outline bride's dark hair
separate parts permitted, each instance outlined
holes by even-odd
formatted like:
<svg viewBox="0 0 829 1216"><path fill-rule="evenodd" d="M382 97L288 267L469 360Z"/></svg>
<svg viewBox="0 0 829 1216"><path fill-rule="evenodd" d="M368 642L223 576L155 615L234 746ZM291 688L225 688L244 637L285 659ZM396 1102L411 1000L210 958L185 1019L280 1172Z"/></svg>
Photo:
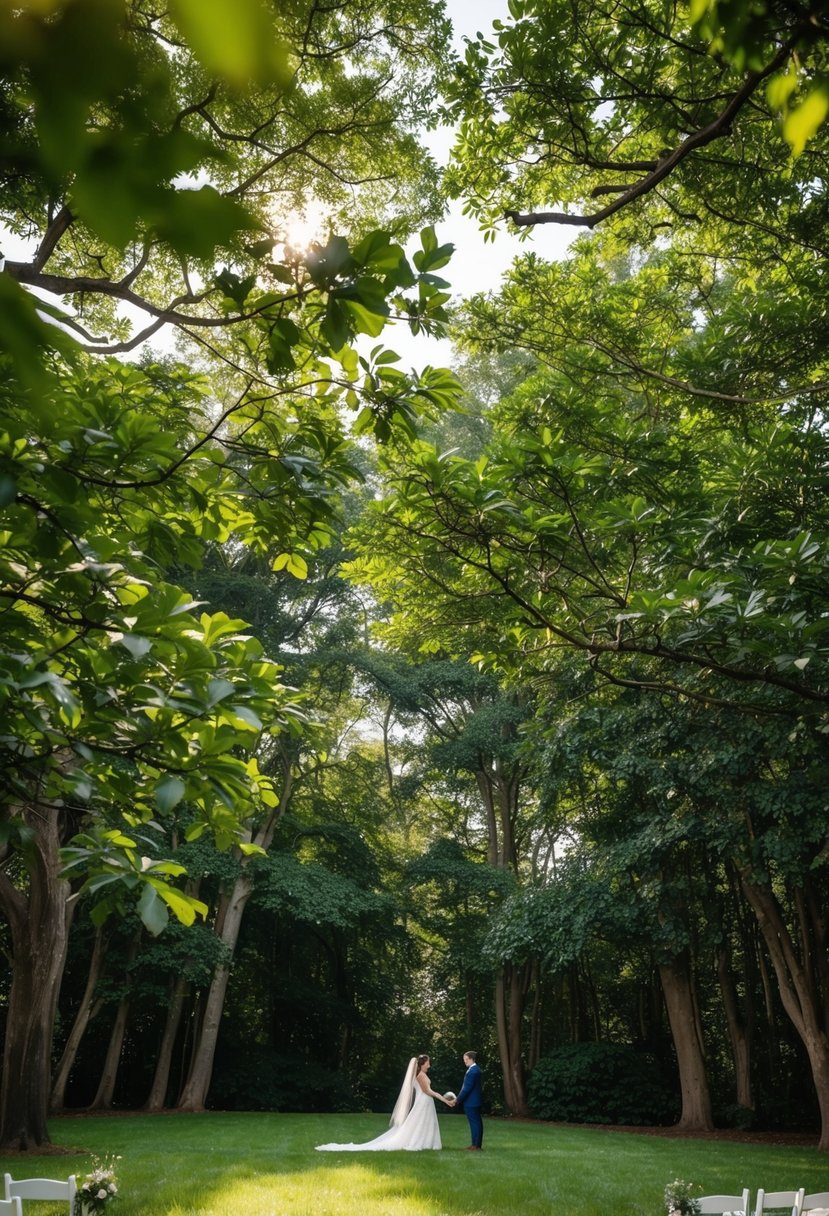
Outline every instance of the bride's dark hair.
<svg viewBox="0 0 829 1216"><path fill-rule="evenodd" d="M430 1056L427 1054L422 1054L417 1056L417 1067L415 1075L419 1074L424 1063L430 1060Z"/></svg>

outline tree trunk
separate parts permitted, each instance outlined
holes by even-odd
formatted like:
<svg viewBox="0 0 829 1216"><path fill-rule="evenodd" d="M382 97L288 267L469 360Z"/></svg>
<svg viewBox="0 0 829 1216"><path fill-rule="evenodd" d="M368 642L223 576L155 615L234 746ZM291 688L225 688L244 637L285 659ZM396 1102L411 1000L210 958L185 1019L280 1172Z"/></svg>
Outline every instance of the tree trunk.
<svg viewBox="0 0 829 1216"><path fill-rule="evenodd" d="M89 1022L95 1015L99 1007L95 1000L95 988L102 973L107 948L102 927L98 927L95 936L85 989L56 1071L51 1094L50 1108L53 1113L64 1109L67 1084L82 1040Z"/></svg>
<svg viewBox="0 0 829 1216"><path fill-rule="evenodd" d="M478 769L475 775L484 809L487 826L487 863L494 868L501 868L503 864L503 856L501 851L497 817L496 818L494 793L490 776L486 770Z"/></svg>
<svg viewBox="0 0 829 1216"><path fill-rule="evenodd" d="M224 961L216 967L206 998L203 1015L188 1076L177 1104L179 1109L189 1111L203 1111L211 1079L219 1030L233 958L245 909L253 890L253 880L246 864L243 860L241 873L235 882L230 894L221 897L216 919L215 930L225 948ZM290 756L283 753L283 784L279 802L252 841L265 851L270 847L277 824L288 806L293 792L294 782Z"/></svg>
<svg viewBox="0 0 829 1216"><path fill-rule="evenodd" d="M682 1104L681 1116L677 1127L689 1131L709 1131L714 1129L703 1048L699 1033L699 1024L695 1012L694 990L687 955L683 954L658 967L679 1070Z"/></svg>
<svg viewBox="0 0 829 1216"><path fill-rule="evenodd" d="M755 1105L751 1077L751 1028L741 1016L735 980L731 963L731 953L729 945L725 943L717 949L717 970L725 1014L735 1074L736 1101L739 1105L753 1110Z"/></svg>
<svg viewBox="0 0 829 1216"><path fill-rule="evenodd" d="M207 995L201 1028L188 1077L178 1102L178 1108L185 1111L200 1111L204 1109L211 1079L219 1030L227 989L231 965L245 908L253 892L253 882L246 870L235 882L231 893L221 898L217 918L219 922L219 938L225 949L225 960L216 967Z"/></svg>
<svg viewBox="0 0 829 1216"><path fill-rule="evenodd" d="M741 875L743 889L756 917L772 961L783 1006L803 1043L809 1059L821 1117L821 1131L818 1149L829 1152L829 1041L822 1023L822 1003L808 970L799 959L793 938L787 926L777 899L770 888L753 884L746 870Z"/></svg>
<svg viewBox="0 0 829 1216"><path fill-rule="evenodd" d="M129 990L127 990L118 1005L98 1089L88 1110L107 1109L112 1105L120 1060L131 1003ZM127 984L129 984L129 971L135 959L141 934L140 929L131 942L126 965Z"/></svg>
<svg viewBox="0 0 829 1216"><path fill-rule="evenodd" d="M181 1023L185 1004L190 990L190 982L182 975L178 975L173 984L150 1092L144 1108L148 1111L155 1112L164 1109L166 1097L169 1088L171 1067L175 1043Z"/></svg>
<svg viewBox="0 0 829 1216"><path fill-rule="evenodd" d="M527 1063L528 1073L532 1071L540 1060L542 1051L542 1015L543 1003L542 999L543 987L538 960L534 959L532 963L531 985L533 992L533 998L530 1023L529 1047Z"/></svg>
<svg viewBox="0 0 829 1216"><path fill-rule="evenodd" d="M57 1001L66 957L68 931L74 904L67 904L71 885L60 877L61 865L58 854L61 841L58 809L42 802L26 809L25 816L35 835L21 857L28 873L28 893L18 890L5 873L0 872L0 905L10 927L12 972L3 1060L3 1082L0 1097L0 1148L27 1151L50 1143L47 1127L48 1102L51 1089L51 1056Z"/></svg>
<svg viewBox="0 0 829 1216"><path fill-rule="evenodd" d="M521 1117L529 1117L529 1110L526 1094L526 1084L521 1053L521 1032L526 990L523 969L505 963L498 971L495 991L497 1031L502 1072L505 1103L511 1114Z"/></svg>

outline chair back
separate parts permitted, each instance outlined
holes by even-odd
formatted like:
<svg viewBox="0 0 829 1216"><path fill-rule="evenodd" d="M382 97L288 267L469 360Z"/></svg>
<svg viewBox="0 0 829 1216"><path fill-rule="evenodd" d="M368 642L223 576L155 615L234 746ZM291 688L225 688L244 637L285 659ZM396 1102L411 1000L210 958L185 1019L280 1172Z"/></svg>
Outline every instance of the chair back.
<svg viewBox="0 0 829 1216"><path fill-rule="evenodd" d="M822 1192L817 1192L804 1195L801 1208L801 1213L805 1214L815 1209L829 1211L829 1190Z"/></svg>
<svg viewBox="0 0 829 1216"><path fill-rule="evenodd" d="M721 1216L725 1213L744 1216L750 1216L749 1193L749 1188L745 1188L740 1195L710 1195L701 1197L699 1201L701 1214L705 1216Z"/></svg>
<svg viewBox="0 0 829 1216"><path fill-rule="evenodd" d="M0 1216L22 1216L22 1204L19 1196L0 1200Z"/></svg>
<svg viewBox="0 0 829 1216"><path fill-rule="evenodd" d="M77 1189L74 1174L65 1180L56 1180L43 1178L13 1179L10 1174L4 1174L4 1195L6 1200L16 1198L20 1200L67 1200L69 1216L73 1216L74 1201Z"/></svg>
<svg viewBox="0 0 829 1216"><path fill-rule="evenodd" d="M776 1209L784 1209L792 1216L801 1216L802 1207L804 1198L804 1187L797 1190L767 1192L762 1189L758 1189L755 1216L763 1216L764 1212Z"/></svg>

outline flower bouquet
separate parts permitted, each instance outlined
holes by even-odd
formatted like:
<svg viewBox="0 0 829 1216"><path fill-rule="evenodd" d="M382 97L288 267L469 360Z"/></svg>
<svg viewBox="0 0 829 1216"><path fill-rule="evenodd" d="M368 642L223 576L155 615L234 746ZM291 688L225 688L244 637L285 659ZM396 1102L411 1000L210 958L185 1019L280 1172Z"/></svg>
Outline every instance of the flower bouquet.
<svg viewBox="0 0 829 1216"><path fill-rule="evenodd" d="M700 1208L698 1196L702 1188L698 1185L677 1179L665 1186L664 1195L665 1205L668 1216L699 1216Z"/></svg>
<svg viewBox="0 0 829 1216"><path fill-rule="evenodd" d="M121 1157L110 1155L102 1158L92 1157L92 1170L78 1177L74 1208L74 1216L96 1216L105 1210L118 1193L117 1177L115 1163Z"/></svg>

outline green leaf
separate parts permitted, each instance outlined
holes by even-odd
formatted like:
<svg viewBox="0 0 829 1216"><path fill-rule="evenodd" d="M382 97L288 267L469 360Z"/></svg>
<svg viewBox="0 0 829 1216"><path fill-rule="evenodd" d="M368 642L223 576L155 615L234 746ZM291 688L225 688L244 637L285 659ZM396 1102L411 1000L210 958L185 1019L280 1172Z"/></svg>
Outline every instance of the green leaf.
<svg viewBox="0 0 829 1216"><path fill-rule="evenodd" d="M119 641L130 653L134 659L138 660L144 657L151 649L152 643L150 639L133 634L124 634Z"/></svg>
<svg viewBox="0 0 829 1216"><path fill-rule="evenodd" d="M169 916L166 906L150 882L146 882L137 906L138 913L148 932L153 936L158 936L168 924Z"/></svg>
<svg viewBox="0 0 829 1216"><path fill-rule="evenodd" d="M223 700L235 692L235 686L228 680L221 678L212 678L208 684L208 705L212 706Z"/></svg>
<svg viewBox="0 0 829 1216"><path fill-rule="evenodd" d="M346 344L350 336L350 331L346 315L335 298L329 298L326 308L326 314L321 326L321 334L333 352L340 351Z"/></svg>
<svg viewBox="0 0 829 1216"><path fill-rule="evenodd" d="M796 69L790 68L787 72L774 75L768 82L766 90L767 97L770 107L777 112L784 109L792 93L796 90L798 82L798 75Z"/></svg>
<svg viewBox="0 0 829 1216"><path fill-rule="evenodd" d="M258 229L258 223L241 204L234 199L222 196L211 185L195 190L168 191L163 202L155 208L154 225L159 236L168 241L178 253L207 258L213 254L217 246L225 246L236 233Z"/></svg>
<svg viewBox="0 0 829 1216"><path fill-rule="evenodd" d="M275 572L284 569L299 579L307 579L308 571L307 561L300 555L285 552L278 555L272 562L272 568Z"/></svg>
<svg viewBox="0 0 829 1216"><path fill-rule="evenodd" d="M155 802L161 812L168 813L181 801L184 796L186 788L185 783L177 776L171 774L164 777L157 783L155 791Z"/></svg>
<svg viewBox="0 0 829 1216"><path fill-rule="evenodd" d="M198 57L209 71L217 74L233 86L243 89L255 84L286 83L288 79L288 58L286 49L278 37L273 18L265 4L254 0L172 0L170 7L174 18Z"/></svg>
<svg viewBox="0 0 829 1216"><path fill-rule="evenodd" d="M237 845L241 853L246 856L267 856L266 850L260 846L250 842L241 842Z"/></svg>
<svg viewBox="0 0 829 1216"><path fill-rule="evenodd" d="M783 124L783 135L792 148L793 155L797 157L802 153L807 142L813 138L829 112L829 85L821 84L812 90L802 103L788 114Z"/></svg>
<svg viewBox="0 0 829 1216"><path fill-rule="evenodd" d="M160 882L157 887L153 888L172 911L180 923L188 926L193 924L197 914L205 918L208 911L207 905L201 901L180 891L176 888Z"/></svg>
<svg viewBox="0 0 829 1216"><path fill-rule="evenodd" d="M251 709L247 706L241 705L234 705L228 708L230 713L256 731L261 731L263 726L261 718Z"/></svg>

